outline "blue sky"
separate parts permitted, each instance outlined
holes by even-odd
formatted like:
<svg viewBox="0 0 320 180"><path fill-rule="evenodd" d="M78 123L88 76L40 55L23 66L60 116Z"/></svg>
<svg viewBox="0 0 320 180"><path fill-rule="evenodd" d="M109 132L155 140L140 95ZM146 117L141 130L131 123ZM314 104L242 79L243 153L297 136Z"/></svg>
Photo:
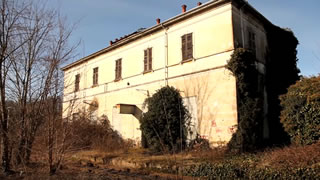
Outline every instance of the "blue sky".
<svg viewBox="0 0 320 180"><path fill-rule="evenodd" d="M197 5L198 0L102 0L50 0L48 5L60 8L61 14L65 15L70 23L77 23L71 41L72 44L80 40L82 42L78 49L78 58L86 56L108 46L109 41L133 32L142 27L148 28L156 24L156 18L160 18L163 21L181 13L181 5L186 4L189 10ZM300 43L298 47L298 56L299 60L298 65L303 76L316 75L320 73L320 0L310 0L306 1L298 0L249 0L249 3L273 23L278 26L292 29ZM199 0L204 4L208 0Z"/></svg>

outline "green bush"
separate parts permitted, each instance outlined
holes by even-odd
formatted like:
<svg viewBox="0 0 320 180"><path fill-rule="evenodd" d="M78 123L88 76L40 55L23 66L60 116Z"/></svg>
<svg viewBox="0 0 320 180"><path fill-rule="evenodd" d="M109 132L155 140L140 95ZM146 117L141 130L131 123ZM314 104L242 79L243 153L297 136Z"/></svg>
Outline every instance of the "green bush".
<svg viewBox="0 0 320 180"><path fill-rule="evenodd" d="M256 149L261 141L262 137L262 133L261 129L262 123L263 105L262 96L261 92L258 91L259 87L258 78L260 76L258 71L255 65L256 60L254 56L251 52L247 50L242 48L237 48L234 52L228 62L227 67L232 73L235 76L237 85L237 92L238 114L238 127L237 131L233 135L229 143L228 144L228 148L232 151L243 152L252 151Z"/></svg>
<svg viewBox="0 0 320 180"><path fill-rule="evenodd" d="M314 143L319 140L320 136L320 76L316 77L304 78L288 88L288 92L280 97L282 109L281 114L281 122L286 132L290 135L291 141L294 144L305 145Z"/></svg>
<svg viewBox="0 0 320 180"><path fill-rule="evenodd" d="M152 150L156 152L163 151L171 151L175 152L186 146L186 140L188 132L190 121L190 116L188 111L183 104L182 98L178 90L173 87L166 86L160 89L151 97L146 99L145 103L147 106L148 112L144 113L140 125L141 129L146 141L148 147Z"/></svg>

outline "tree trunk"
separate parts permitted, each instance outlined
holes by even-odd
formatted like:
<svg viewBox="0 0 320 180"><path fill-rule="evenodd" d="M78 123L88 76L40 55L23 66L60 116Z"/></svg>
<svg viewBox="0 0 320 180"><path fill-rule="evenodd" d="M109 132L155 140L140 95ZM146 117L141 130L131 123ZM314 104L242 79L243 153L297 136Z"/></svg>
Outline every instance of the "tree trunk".
<svg viewBox="0 0 320 180"><path fill-rule="evenodd" d="M9 150L9 142L8 135L7 120L3 120L2 127L2 136L3 142L2 149L3 147L2 152L2 163L3 171L6 173L10 171L10 167Z"/></svg>
<svg viewBox="0 0 320 180"><path fill-rule="evenodd" d="M48 155L49 171L50 175L53 175L54 174L56 170L53 164L53 131L52 133L53 128L51 123L51 119L49 117L48 126Z"/></svg>
<svg viewBox="0 0 320 180"><path fill-rule="evenodd" d="M17 165L21 164L21 163L24 158L25 154L25 141L26 143L25 136L23 135L24 133L25 132L21 133L21 138L19 142L20 142L18 148L18 153L16 155L16 161ZM23 131L24 131L24 129L20 129Z"/></svg>
<svg viewBox="0 0 320 180"><path fill-rule="evenodd" d="M26 148L25 157L25 161L27 165L30 161L30 158L32 150L34 139L35 139L35 135L33 133L31 136L30 134L29 141L27 141Z"/></svg>

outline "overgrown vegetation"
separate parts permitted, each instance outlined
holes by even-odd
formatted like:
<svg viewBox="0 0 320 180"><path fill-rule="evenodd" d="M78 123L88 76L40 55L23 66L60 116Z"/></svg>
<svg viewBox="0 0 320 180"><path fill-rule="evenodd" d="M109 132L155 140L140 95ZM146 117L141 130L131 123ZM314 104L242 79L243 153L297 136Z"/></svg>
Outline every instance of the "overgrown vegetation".
<svg viewBox="0 0 320 180"><path fill-rule="evenodd" d="M56 10L45 6L39 1L26 0L24 1L2 0L0 4L0 27L1 31L0 36L0 104L1 143L2 166L4 172L10 174L13 166L22 166L28 164L32 153L34 142L39 131L41 125L47 126L46 131L41 135L47 137L48 141L46 149L49 156L54 156L57 152L52 152L52 146L57 139L54 132L55 130L53 125L61 119L61 96L63 88L62 72L58 69L60 65L73 58L75 49L77 45L72 45L68 44L73 28L69 26ZM64 134L59 138L63 141ZM47 166L51 166L49 161Z"/></svg>
<svg viewBox="0 0 320 180"><path fill-rule="evenodd" d="M117 131L113 130L109 121L106 116L102 116L94 120L91 118L90 111L79 111L79 117L74 119L70 122L71 128L73 131L72 135L74 136L69 138L73 140L73 149L78 150L88 149L92 149L97 150L103 152L126 151L131 146L129 142L125 141Z"/></svg>
<svg viewBox="0 0 320 180"><path fill-rule="evenodd" d="M320 76L317 77L303 78L295 84L289 87L286 94L281 96L281 105L283 109L281 112L281 122L283 125L285 130L290 136L291 142L295 144L301 145L305 145L310 144L317 142L320 138Z"/></svg>
<svg viewBox="0 0 320 180"><path fill-rule="evenodd" d="M296 82L300 78L298 74L300 72L297 66L297 49L298 41L291 30L283 29L273 25L265 27L267 28L268 45L269 51L268 51L265 64L266 68L266 72L265 76L259 73L256 66L257 59L248 51L240 48L235 50L233 55L228 63L227 67L235 77L237 82L238 121L238 129L227 146L232 150L236 150L242 152L254 150L262 144L262 143L272 145L276 144L281 146L285 143L289 143L289 136L284 130L279 118L281 109L280 105L279 96L286 93L288 87ZM269 143L262 138L263 126L263 91L264 87L260 85L266 84L268 108L268 126L273 129L271 134L270 132Z"/></svg>
<svg viewBox="0 0 320 180"><path fill-rule="evenodd" d="M129 141L125 141L118 133L112 129L109 120L104 116L98 118L92 119L89 111L79 111L78 117L71 119L55 119L54 124L40 126L35 142L31 156L31 162L36 163L43 164L48 161L50 173L52 175L56 173L63 166L68 156L83 151L95 151L100 153L100 154L116 152L118 153L127 151L133 144ZM41 136L41 135L49 132L51 132L50 137L53 139L48 139L48 136ZM50 153L47 154L48 148ZM51 137L59 137L54 139ZM46 166L42 167L46 169Z"/></svg>
<svg viewBox="0 0 320 180"><path fill-rule="evenodd" d="M255 65L256 59L253 54L249 51L242 48L237 48L234 52L228 62L227 67L232 73L235 76L237 85L237 92L238 114L238 127L237 132L233 134L232 138L228 144L229 149L233 151L244 152L255 150L259 145L262 141L262 134L261 132L263 108L262 94L259 92L258 81L259 73Z"/></svg>
<svg viewBox="0 0 320 180"><path fill-rule="evenodd" d="M196 164L194 164L184 169L182 172L185 175L196 177L205 177L209 179L320 179L320 161L319 154L320 142L309 146L299 147L292 146L290 147L267 150L264 152L256 154L244 154L237 156L232 156L220 154L216 157L223 156L222 159L213 161L209 160Z"/></svg>
<svg viewBox="0 0 320 180"><path fill-rule="evenodd" d="M289 143L289 136L284 130L283 126L280 122L280 112L281 110L279 96L286 93L288 87L296 82L300 78L298 74L300 71L297 66L297 51L296 49L299 42L291 30L287 29L283 29L274 25L270 25L267 29L268 47L269 50L267 55L266 70L266 85L268 96L268 117L269 127L272 128L272 133L270 133L270 141L271 145L274 144L282 145L284 143Z"/></svg>
<svg viewBox="0 0 320 180"><path fill-rule="evenodd" d="M189 113L185 106L183 105L182 98L179 91L173 87L166 86L160 89L150 98L146 99L145 103L147 107L148 111L144 113L142 119L140 123L142 132L146 139L147 143L147 147L156 152L162 151L165 152L176 152L186 147L186 140L188 132L188 127L190 119Z"/></svg>

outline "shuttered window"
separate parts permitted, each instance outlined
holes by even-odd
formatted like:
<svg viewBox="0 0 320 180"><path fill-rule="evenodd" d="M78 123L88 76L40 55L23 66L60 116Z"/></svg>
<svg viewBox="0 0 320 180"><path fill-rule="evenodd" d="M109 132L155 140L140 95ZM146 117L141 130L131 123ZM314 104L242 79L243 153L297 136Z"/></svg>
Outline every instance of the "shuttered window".
<svg viewBox="0 0 320 180"><path fill-rule="evenodd" d="M249 43L248 41L249 48L252 52L255 56L256 54L256 44L255 39L256 39L255 35L256 36L254 32L250 31L248 33L248 39Z"/></svg>
<svg viewBox="0 0 320 180"><path fill-rule="evenodd" d="M98 84L98 67L97 67L93 69L93 86Z"/></svg>
<svg viewBox="0 0 320 180"><path fill-rule="evenodd" d="M182 61L184 61L189 60L193 58L193 46L192 37L192 33L188 33L190 34L186 34L181 37L182 43Z"/></svg>
<svg viewBox="0 0 320 180"><path fill-rule="evenodd" d="M149 49L144 50L144 72L148 72L152 70L152 48L147 48Z"/></svg>
<svg viewBox="0 0 320 180"><path fill-rule="evenodd" d="M80 74L77 74L75 77L75 92L79 91L80 87L79 89L80 85Z"/></svg>
<svg viewBox="0 0 320 180"><path fill-rule="evenodd" d="M122 62L122 59L118 59L117 61L116 59L115 75L115 80L117 81L121 79L122 65L121 60Z"/></svg>

